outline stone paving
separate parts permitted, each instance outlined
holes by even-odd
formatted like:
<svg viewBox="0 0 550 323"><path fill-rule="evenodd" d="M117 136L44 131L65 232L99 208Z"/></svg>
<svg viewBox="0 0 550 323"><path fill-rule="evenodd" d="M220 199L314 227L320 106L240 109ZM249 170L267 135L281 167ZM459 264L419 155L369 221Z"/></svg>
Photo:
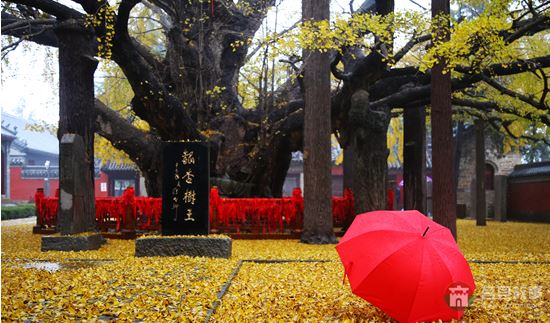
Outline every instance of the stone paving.
<svg viewBox="0 0 550 323"><path fill-rule="evenodd" d="M1 226L9 226L25 224L29 224L36 223L36 216L34 216L32 217L24 218L8 220L2 220L1 222Z"/></svg>

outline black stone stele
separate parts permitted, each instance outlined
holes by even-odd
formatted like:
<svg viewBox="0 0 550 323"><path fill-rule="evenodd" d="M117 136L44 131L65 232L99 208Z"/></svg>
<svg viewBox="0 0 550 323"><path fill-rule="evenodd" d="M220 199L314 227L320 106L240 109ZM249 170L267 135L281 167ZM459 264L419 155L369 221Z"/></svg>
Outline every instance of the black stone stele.
<svg viewBox="0 0 550 323"><path fill-rule="evenodd" d="M203 142L166 142L163 151L163 168L162 177L163 181L162 200L162 235L207 235L209 231L209 152L208 145Z"/></svg>

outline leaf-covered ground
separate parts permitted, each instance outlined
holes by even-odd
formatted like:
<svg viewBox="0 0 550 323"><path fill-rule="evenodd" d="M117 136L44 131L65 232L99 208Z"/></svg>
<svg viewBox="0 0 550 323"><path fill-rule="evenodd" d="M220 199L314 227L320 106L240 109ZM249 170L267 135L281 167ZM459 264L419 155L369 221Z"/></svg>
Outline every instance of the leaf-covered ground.
<svg viewBox="0 0 550 323"><path fill-rule="evenodd" d="M293 240L233 240L233 256L230 260L181 257L165 258L134 258L134 241L111 240L98 251L78 252L40 252L40 235L32 235L32 225L15 226L2 227L2 271L2 320L9 321L157 321L202 321L208 318L212 321L314 321L353 320L386 321L390 320L384 313L351 293L348 284L342 285L342 268L333 245L317 246L305 245ZM468 321L550 321L550 225L538 224L488 222L487 227L476 227L474 221L461 220L458 224L459 244L467 259L478 261L495 261L496 263L470 263L477 285L475 303L466 312L464 319ZM244 262L215 313L209 317L209 312L219 292L242 259L287 260L325 260L325 262L298 262L272 263Z"/></svg>

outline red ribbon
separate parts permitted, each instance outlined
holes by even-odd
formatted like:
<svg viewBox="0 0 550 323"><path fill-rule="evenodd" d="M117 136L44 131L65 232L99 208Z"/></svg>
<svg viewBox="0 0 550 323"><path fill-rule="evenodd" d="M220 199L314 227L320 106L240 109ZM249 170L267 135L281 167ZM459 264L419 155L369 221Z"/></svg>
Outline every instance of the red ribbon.
<svg viewBox="0 0 550 323"><path fill-rule="evenodd" d="M240 232L245 229L252 233L283 233L289 230L301 229L303 221L304 203L301 190L297 187L293 191L291 197L277 198L221 198L216 187L212 187L210 194L210 222L211 228L224 232ZM107 230L110 223L115 224L116 230L120 231L127 209L130 208L136 220L137 228L141 230L159 230L162 211L162 198L135 197L135 192L133 188L127 188L121 197L96 198L96 220L101 228ZM58 198L48 198L37 192L35 196L35 202L40 223L53 226L56 222L58 203ZM343 197L332 197L332 211L335 224L342 224L346 218L353 215L354 209L354 198L351 190L345 189Z"/></svg>

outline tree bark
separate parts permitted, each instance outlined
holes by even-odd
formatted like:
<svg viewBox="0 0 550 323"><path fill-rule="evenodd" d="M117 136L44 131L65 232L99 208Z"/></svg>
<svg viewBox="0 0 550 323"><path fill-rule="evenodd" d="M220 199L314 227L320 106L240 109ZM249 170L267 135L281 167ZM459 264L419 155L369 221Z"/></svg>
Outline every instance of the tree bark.
<svg viewBox="0 0 550 323"><path fill-rule="evenodd" d="M476 204L476 226L486 226L486 209L485 186L485 153L484 120L479 118L474 121L475 133L475 140L476 144L475 149L475 159L476 181L476 189L475 194Z"/></svg>
<svg viewBox="0 0 550 323"><path fill-rule="evenodd" d="M316 244L337 243L333 230L332 207L331 176L331 116L330 106L331 102L330 87L330 65L329 54L316 51L304 51L305 74L304 78L305 92L304 97L305 101L304 120L304 214L302 242ZM329 19L329 0L302 0L302 14L304 21L313 20L319 21Z"/></svg>
<svg viewBox="0 0 550 323"><path fill-rule="evenodd" d="M353 190L354 164L355 158L355 154L353 149L353 145L348 145L344 150L343 155L344 153L343 164L343 191L347 188Z"/></svg>
<svg viewBox="0 0 550 323"><path fill-rule="evenodd" d="M59 47L59 117L58 138L60 142L60 158L65 158L62 149L61 140L64 134L76 134L82 137L84 148L85 167L81 169L74 164L73 170L67 170L75 177L86 187L78 192L83 196L74 196L70 197L80 203L77 217L83 222L78 225L78 231L96 231L95 214L95 202L94 186L95 170L94 147L94 73L98 63L94 57L95 51L93 39L93 33L87 30L75 20L69 19L57 25L55 29ZM73 176L60 176L60 178L68 178L70 183ZM65 183L60 183L60 188L64 187ZM61 228L62 233L66 228Z"/></svg>
<svg viewBox="0 0 550 323"><path fill-rule="evenodd" d="M439 59L438 63L432 68L431 81L431 108L432 116L431 120L432 130L432 154L433 204L433 215L434 221L448 228L456 239L456 193L454 184L453 165L452 113L451 104L451 76L449 72L443 74L446 64L443 59ZM450 8L449 0L432 0L432 22L439 15L449 16ZM445 41L449 41L449 27L448 20L442 25L437 24L433 26L439 40Z"/></svg>
<svg viewBox="0 0 550 323"><path fill-rule="evenodd" d="M387 158L389 154L387 146L387 131L390 119L389 107L382 107L375 110L371 109L369 105L369 95L367 91L363 90L358 90L351 96L351 107L349 113L349 118L352 122L355 129L351 144L355 154L353 189L355 200L355 210L357 214L375 210L382 210L386 209L387 197Z"/></svg>
<svg viewBox="0 0 550 323"><path fill-rule="evenodd" d="M425 107L421 106L417 107L404 109L404 141L403 152L404 164L403 169L405 210L417 210L424 213L426 209L426 138Z"/></svg>
<svg viewBox="0 0 550 323"><path fill-rule="evenodd" d="M460 162L462 155L462 149L463 139L465 127L463 121L457 121L456 133L454 143L454 180L455 190L458 191L458 186L460 166Z"/></svg>

